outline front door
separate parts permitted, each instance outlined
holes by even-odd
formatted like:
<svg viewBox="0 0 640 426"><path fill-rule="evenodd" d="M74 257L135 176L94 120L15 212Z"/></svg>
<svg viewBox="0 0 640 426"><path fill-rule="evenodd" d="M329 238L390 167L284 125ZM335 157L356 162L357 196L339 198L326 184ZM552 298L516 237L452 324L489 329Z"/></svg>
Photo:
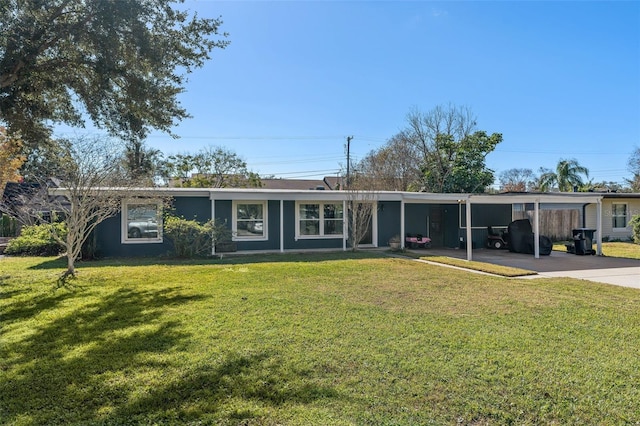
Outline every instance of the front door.
<svg viewBox="0 0 640 426"><path fill-rule="evenodd" d="M428 236L431 240L432 247L444 247L444 217L443 210L441 206L431 206L429 213L426 219L426 227L428 231Z"/></svg>

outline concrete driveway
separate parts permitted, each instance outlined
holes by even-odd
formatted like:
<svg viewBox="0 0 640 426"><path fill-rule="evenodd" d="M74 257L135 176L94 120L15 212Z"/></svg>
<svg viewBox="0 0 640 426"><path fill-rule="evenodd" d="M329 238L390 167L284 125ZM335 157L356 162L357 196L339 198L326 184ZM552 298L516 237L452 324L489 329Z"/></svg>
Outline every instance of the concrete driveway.
<svg viewBox="0 0 640 426"><path fill-rule="evenodd" d="M532 255L512 253L507 250L475 249L473 253L473 260L483 262L535 271L539 274L530 278L551 277L569 277L628 287L640 288L640 260L617 258L602 256L581 256L557 251L553 251L550 256L541 256L537 259ZM427 254L440 255L466 259L466 250L452 249L428 249L423 252Z"/></svg>

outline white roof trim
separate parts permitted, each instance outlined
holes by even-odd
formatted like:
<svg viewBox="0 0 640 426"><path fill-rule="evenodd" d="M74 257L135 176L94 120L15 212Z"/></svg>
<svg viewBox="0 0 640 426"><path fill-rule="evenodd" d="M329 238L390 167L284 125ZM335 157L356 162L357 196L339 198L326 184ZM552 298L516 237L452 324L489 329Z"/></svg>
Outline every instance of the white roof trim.
<svg viewBox="0 0 640 426"><path fill-rule="evenodd" d="M503 204L526 203L568 203L583 204L596 203L601 200L605 194L597 193L541 193L487 194L404 192L395 191L374 191L375 197L364 194L355 198L368 199L374 198L378 201L404 201L405 203L446 204L462 203L468 200L473 204ZM118 190L151 196L155 194L162 196L184 197L188 196L222 200L286 200L341 201L348 200L350 195L348 191L318 190L300 190L249 188L171 188L153 187L151 188L101 188L105 190ZM51 195L66 195L66 188L56 188L48 190Z"/></svg>

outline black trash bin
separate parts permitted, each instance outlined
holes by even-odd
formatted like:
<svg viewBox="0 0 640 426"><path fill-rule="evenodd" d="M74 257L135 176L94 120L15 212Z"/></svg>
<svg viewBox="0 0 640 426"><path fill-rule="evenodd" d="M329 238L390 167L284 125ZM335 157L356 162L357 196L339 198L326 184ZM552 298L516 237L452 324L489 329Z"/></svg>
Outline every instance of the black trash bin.
<svg viewBox="0 0 640 426"><path fill-rule="evenodd" d="M593 241L596 230L587 228L579 228L571 230L572 232L575 250L575 255L591 255L595 254L595 252L592 247L593 247Z"/></svg>

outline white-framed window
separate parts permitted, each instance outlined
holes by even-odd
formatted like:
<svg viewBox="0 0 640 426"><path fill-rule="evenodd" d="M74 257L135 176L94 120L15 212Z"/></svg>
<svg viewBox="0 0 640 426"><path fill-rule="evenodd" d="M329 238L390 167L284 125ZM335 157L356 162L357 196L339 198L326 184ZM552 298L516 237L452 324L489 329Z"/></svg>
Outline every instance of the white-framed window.
<svg viewBox="0 0 640 426"><path fill-rule="evenodd" d="M612 203L612 229L625 229L628 223L627 208L627 203Z"/></svg>
<svg viewBox="0 0 640 426"><path fill-rule="evenodd" d="M140 200L125 200L122 204L121 216L122 220L121 239L122 243L130 244L143 243L162 243L162 205L161 201Z"/></svg>
<svg viewBox="0 0 640 426"><path fill-rule="evenodd" d="M233 201L233 218L232 229L234 236L234 240L265 240L268 238L267 229L267 201Z"/></svg>
<svg viewBox="0 0 640 426"><path fill-rule="evenodd" d="M344 207L342 202L312 202L300 201L296 203L296 220L297 224L296 233L296 238L335 238L343 236L344 222Z"/></svg>

